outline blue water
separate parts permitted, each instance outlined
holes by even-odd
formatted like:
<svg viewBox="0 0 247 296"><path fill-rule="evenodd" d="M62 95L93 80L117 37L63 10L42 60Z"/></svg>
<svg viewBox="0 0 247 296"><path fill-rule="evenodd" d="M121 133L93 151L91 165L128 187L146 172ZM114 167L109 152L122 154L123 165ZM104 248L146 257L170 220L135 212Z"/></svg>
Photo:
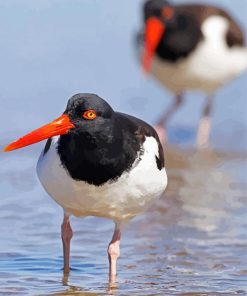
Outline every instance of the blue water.
<svg viewBox="0 0 247 296"><path fill-rule="evenodd" d="M108 286L106 249L113 231L113 224L107 220L94 218L79 219L73 218L72 225L74 232L71 251L72 261L72 270L68 278L63 278L62 265L62 246L60 236L60 226L63 214L61 208L48 197L39 184L35 172L38 150L32 149L27 153L6 154L0 161L1 199L0 224L1 237L0 250L0 295L78 295L133 295L246 295L247 291L246 249L247 245L246 228L246 154L238 152L221 152L211 151L197 152L191 149L182 149L175 146L166 146L166 165L168 169L169 185L165 195L146 214L135 219L124 229L121 247L121 255L118 264L117 288L112 288Z"/></svg>

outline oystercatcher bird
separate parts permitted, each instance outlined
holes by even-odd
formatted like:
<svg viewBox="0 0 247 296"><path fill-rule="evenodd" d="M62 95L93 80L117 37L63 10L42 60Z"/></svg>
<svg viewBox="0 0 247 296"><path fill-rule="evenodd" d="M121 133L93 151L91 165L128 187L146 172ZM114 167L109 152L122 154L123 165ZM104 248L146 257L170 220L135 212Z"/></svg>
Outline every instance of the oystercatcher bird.
<svg viewBox="0 0 247 296"><path fill-rule="evenodd" d="M137 42L139 53L141 50L141 60L142 66L145 72L149 72L164 86L171 92L175 94L175 100L171 105L161 116L156 124L156 130L163 140L165 137L165 126L172 115L181 105L183 101L183 93L187 90L199 90L206 93L207 97L198 129L197 136L197 143L199 147L207 146L211 126L210 119L212 110L213 96L220 87L230 81L242 72L247 69L247 49L244 45L244 36L239 26L228 13L218 7L193 4L172 5L168 1L162 0L149 0L144 3L143 13L144 17L144 28L141 32L137 34Z"/></svg>
<svg viewBox="0 0 247 296"><path fill-rule="evenodd" d="M164 191L167 185L167 177L164 165L164 153L157 134L153 128L143 121L132 116L114 111L108 103L97 95L84 93L72 96L69 100L64 114L50 123L35 130L4 148L5 152L17 149L43 140L48 139L38 161L37 171L40 181L47 192L64 210L64 218L61 228L61 235L63 244L64 262L64 271L69 273L70 241L72 237L72 229L70 223L70 214L79 217L94 216L108 218L115 222L115 228L113 236L108 248L109 266L109 275L111 280L115 280L116 270L116 261L120 253L119 249L121 230L122 225L137 215L145 211Z"/></svg>

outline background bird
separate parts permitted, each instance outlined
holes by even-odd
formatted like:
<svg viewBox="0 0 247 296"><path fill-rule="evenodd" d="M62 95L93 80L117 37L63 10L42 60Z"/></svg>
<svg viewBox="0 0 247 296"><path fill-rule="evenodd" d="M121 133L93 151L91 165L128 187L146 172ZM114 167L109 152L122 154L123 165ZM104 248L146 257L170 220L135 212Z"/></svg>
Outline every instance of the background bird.
<svg viewBox="0 0 247 296"><path fill-rule="evenodd" d="M142 66L145 72L149 72L164 86L170 91L175 94L175 100L171 105L161 116L157 121L155 128L162 140L166 139L166 133L165 128L169 120L174 113L181 105L183 101L183 95L186 90L199 90L205 92L207 96L200 121L197 134L197 143L199 147L204 147L208 145L211 123L210 119L212 111L213 97L216 91L222 86L233 79L247 69L247 49L244 45L244 38L243 33L239 26L228 13L217 7L206 5L193 4L173 5L164 0L149 0L144 3L143 12L144 29L137 36L137 44L141 54L141 60Z"/></svg>
<svg viewBox="0 0 247 296"><path fill-rule="evenodd" d="M115 228L113 236L108 248L109 266L110 279L114 282L116 273L116 261L120 253L119 249L121 230L122 225L137 215L145 211L164 191L167 185L167 178L164 166L164 156L162 146L154 129L143 121L132 116L116 112L111 107L106 101L94 94L77 94L70 98L65 111L62 116L25 136L7 146L3 151L10 151L47 139L46 145L40 156L37 166L37 173L42 184L47 192L64 210L64 217L61 234L63 243L64 261L64 272L69 272L70 242L73 234L70 222L70 215L74 215L79 217L94 216L112 219L115 223Z"/></svg>

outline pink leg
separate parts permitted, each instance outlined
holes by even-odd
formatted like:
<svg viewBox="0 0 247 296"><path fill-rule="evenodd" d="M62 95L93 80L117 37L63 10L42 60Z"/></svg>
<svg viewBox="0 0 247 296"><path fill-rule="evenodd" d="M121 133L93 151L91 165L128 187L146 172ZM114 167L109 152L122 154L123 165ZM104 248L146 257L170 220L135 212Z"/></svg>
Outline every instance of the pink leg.
<svg viewBox="0 0 247 296"><path fill-rule="evenodd" d="M211 117L213 100L211 96L210 95L207 99L207 100L204 107L202 116L199 123L197 135L197 147L200 149L207 148L209 143L209 139L211 127Z"/></svg>
<svg viewBox="0 0 247 296"><path fill-rule="evenodd" d="M116 267L117 259L120 255L120 238L121 236L120 225L116 223L114 233L111 241L108 247L108 251L109 267L109 276L110 282L115 282L116 276Z"/></svg>
<svg viewBox="0 0 247 296"><path fill-rule="evenodd" d="M161 143L163 144L163 143L167 142L167 135L166 128L164 126L160 125L155 125L154 128L156 132L157 133Z"/></svg>
<svg viewBox="0 0 247 296"><path fill-rule="evenodd" d="M178 94L175 98L175 102L173 102L171 106L161 115L160 119L159 119L154 127L160 139L161 143L163 143L167 140L166 127L169 120L174 113L178 110L181 105L183 101L183 96L182 94Z"/></svg>
<svg viewBox="0 0 247 296"><path fill-rule="evenodd" d="M70 266L69 262L70 258L70 242L73 235L73 232L71 227L70 224L69 215L68 217L65 213L63 222L61 226L61 234L63 245L64 266L64 273L68 273L70 270Z"/></svg>

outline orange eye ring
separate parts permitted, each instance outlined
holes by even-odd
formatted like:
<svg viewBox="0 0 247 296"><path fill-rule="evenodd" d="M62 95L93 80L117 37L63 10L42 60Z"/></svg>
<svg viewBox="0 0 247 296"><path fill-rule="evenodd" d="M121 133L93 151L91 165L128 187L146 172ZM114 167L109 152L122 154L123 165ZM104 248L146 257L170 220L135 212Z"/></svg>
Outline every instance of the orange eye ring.
<svg viewBox="0 0 247 296"><path fill-rule="evenodd" d="M172 19L172 17L174 13L174 9L171 7L165 7L162 12L162 16L163 16L165 20L169 20L171 17Z"/></svg>
<svg viewBox="0 0 247 296"><path fill-rule="evenodd" d="M88 120L94 120L97 116L96 111L92 109L88 110L83 113L83 118L87 119Z"/></svg>

